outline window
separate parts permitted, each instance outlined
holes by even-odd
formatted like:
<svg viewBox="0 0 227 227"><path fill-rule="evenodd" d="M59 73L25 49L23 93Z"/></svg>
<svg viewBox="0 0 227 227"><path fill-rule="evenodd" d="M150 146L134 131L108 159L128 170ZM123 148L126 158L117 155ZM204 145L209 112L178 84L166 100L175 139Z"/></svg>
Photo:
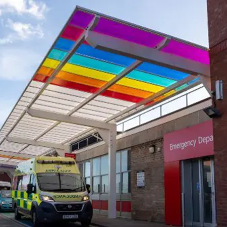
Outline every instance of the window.
<svg viewBox="0 0 227 227"><path fill-rule="evenodd" d="M100 157L93 159L92 163L93 167L93 172L92 170L93 176L93 193L100 193L100 168L101 170L100 165Z"/></svg>
<svg viewBox="0 0 227 227"><path fill-rule="evenodd" d="M84 175L85 183L90 185L91 184L90 179L90 171L91 173L90 165L90 161L88 161L84 163Z"/></svg>
<svg viewBox="0 0 227 227"><path fill-rule="evenodd" d="M38 182L40 190L44 191L57 192L65 192L69 191L74 192L81 192L85 191L84 183L83 182L80 175L79 174L65 173L39 173L38 175L37 173Z"/></svg>
<svg viewBox="0 0 227 227"><path fill-rule="evenodd" d="M84 170L83 169L84 163L81 163L77 166L79 166L79 170L81 174L81 176L85 177L84 176Z"/></svg>
<svg viewBox="0 0 227 227"><path fill-rule="evenodd" d="M97 158L93 159L93 176L101 175L100 174L100 158Z"/></svg>
<svg viewBox="0 0 227 227"><path fill-rule="evenodd" d="M130 186L131 182L130 175L130 165L129 154L128 150L124 150L116 153L116 174L117 172L116 179L116 193L121 194L126 194L131 192L131 188Z"/></svg>
<svg viewBox="0 0 227 227"><path fill-rule="evenodd" d="M130 193L130 176L129 172L124 172L122 175L122 191L123 195L125 193Z"/></svg>
<svg viewBox="0 0 227 227"><path fill-rule="evenodd" d="M10 190L2 190L0 193L1 196L0 197L5 198L12 198L12 191Z"/></svg>
<svg viewBox="0 0 227 227"><path fill-rule="evenodd" d="M30 184L32 184L35 188L36 186L36 176L33 174L32 173L30 180Z"/></svg>
<svg viewBox="0 0 227 227"><path fill-rule="evenodd" d="M119 195L121 188L121 174L117 174L116 177L116 193L118 193Z"/></svg>
<svg viewBox="0 0 227 227"><path fill-rule="evenodd" d="M129 170L128 155L128 151L126 150L119 153L121 153L121 172L124 172Z"/></svg>
<svg viewBox="0 0 227 227"><path fill-rule="evenodd" d="M121 157L121 153L119 152L118 152L116 154L116 173L120 173L121 171L121 165L120 167L121 163L120 161Z"/></svg>
<svg viewBox="0 0 227 227"><path fill-rule="evenodd" d="M29 184L30 180L30 175L24 175L23 178L21 188L22 191L27 191L27 185Z"/></svg>
<svg viewBox="0 0 227 227"><path fill-rule="evenodd" d="M86 162L85 163L85 172L84 176L86 177L90 177L90 161Z"/></svg>
<svg viewBox="0 0 227 227"><path fill-rule="evenodd" d="M81 173L83 173L83 177L85 178L85 183L88 184L92 185L92 192L95 194L108 194L109 190L109 162L108 155L106 155L99 157L95 158L90 161L87 161L81 164L80 165ZM130 193L130 186L131 182L130 173L130 163L129 154L128 150L124 150L116 153L116 191L118 194L125 193L125 194Z"/></svg>
<svg viewBox="0 0 227 227"><path fill-rule="evenodd" d="M108 155L104 155L106 156L102 156L101 159L101 175L108 174L109 170L108 169L109 165L108 164Z"/></svg>
<svg viewBox="0 0 227 227"><path fill-rule="evenodd" d="M101 159L101 185L102 185L101 189L101 193L108 193L109 191L109 186L108 171L109 173L108 167L109 169L108 160L108 155L104 155L106 156L102 156Z"/></svg>
<svg viewBox="0 0 227 227"><path fill-rule="evenodd" d="M14 177L13 180L12 190L17 190L17 187L18 177Z"/></svg>
<svg viewBox="0 0 227 227"><path fill-rule="evenodd" d="M100 191L100 177L99 176L97 177L93 177L93 193L99 193Z"/></svg>
<svg viewBox="0 0 227 227"><path fill-rule="evenodd" d="M103 176L101 178L102 184L102 188L101 192L104 193L108 193L109 191L109 181L108 183L109 179L108 175Z"/></svg>
<svg viewBox="0 0 227 227"><path fill-rule="evenodd" d="M20 192L21 189L23 176L18 176L17 181L16 191L17 190L19 190Z"/></svg>

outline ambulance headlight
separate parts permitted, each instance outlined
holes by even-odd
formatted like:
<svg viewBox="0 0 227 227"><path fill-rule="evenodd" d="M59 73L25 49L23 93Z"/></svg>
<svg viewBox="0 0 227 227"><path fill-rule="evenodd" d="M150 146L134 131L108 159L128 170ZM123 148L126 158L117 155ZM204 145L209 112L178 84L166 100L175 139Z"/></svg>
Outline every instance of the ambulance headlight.
<svg viewBox="0 0 227 227"><path fill-rule="evenodd" d="M52 197L45 195L39 195L39 197L41 201L50 202L54 202L54 199Z"/></svg>
<svg viewBox="0 0 227 227"><path fill-rule="evenodd" d="M88 201L90 199L88 195L84 195L86 196L83 196L82 201Z"/></svg>

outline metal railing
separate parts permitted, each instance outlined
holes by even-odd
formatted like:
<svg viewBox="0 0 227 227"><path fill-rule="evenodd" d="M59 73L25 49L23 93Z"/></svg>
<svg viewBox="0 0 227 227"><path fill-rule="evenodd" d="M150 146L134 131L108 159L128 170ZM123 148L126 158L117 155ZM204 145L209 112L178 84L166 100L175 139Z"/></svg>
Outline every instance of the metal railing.
<svg viewBox="0 0 227 227"><path fill-rule="evenodd" d="M175 96L174 97L162 102L156 106L154 106L142 112L122 121L117 124L117 129L118 133L126 131L133 128L151 121L157 119L166 115L190 106L201 101L206 99L210 97L210 96L206 89L203 85L200 85L188 91L184 92L184 94L180 94Z"/></svg>

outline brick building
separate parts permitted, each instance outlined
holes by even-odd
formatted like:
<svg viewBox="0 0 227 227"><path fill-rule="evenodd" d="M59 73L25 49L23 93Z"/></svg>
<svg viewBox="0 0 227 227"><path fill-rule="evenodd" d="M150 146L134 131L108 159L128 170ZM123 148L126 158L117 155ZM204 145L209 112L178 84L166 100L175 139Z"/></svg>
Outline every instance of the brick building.
<svg viewBox="0 0 227 227"><path fill-rule="evenodd" d="M217 222L218 226L227 226L226 210L227 204L226 177L227 171L226 167L227 153L227 141L225 137L227 130L227 121L226 117L227 109L227 102L226 98L227 80L226 74L227 68L227 8L227 2L225 1L208 0L208 10L209 32L210 55L211 65L211 77L213 89L214 89L215 81L218 80L223 80L223 85L224 99L217 102L217 108L223 113L221 118L214 119L214 134L215 142L214 140L215 163L215 174L216 194Z"/></svg>
<svg viewBox="0 0 227 227"><path fill-rule="evenodd" d="M206 48L145 28L77 6L74 11L12 111L0 132L1 163L14 166L19 162L29 158L52 153L53 147L61 157L70 150L76 154L78 164L87 184L91 185L91 190L94 213L107 214L109 218L116 218L116 214L123 217L163 223L173 226L216 226L215 188L214 179L213 123L202 109L212 106L209 87L210 74L209 53ZM224 165L221 154L222 148L215 145L218 166ZM223 184L222 168L217 168L220 174L217 186ZM225 208L218 197L218 212ZM220 122L223 128L219 133L225 132L225 124ZM215 131L218 126L215 120Z"/></svg>
<svg viewBox="0 0 227 227"><path fill-rule="evenodd" d="M117 202L117 210L118 216L153 222L164 223L168 225L181 226L187 221L188 216L186 208L182 203L182 195L184 182L189 182L188 178L184 180L181 176L189 173L180 169L183 166L194 160L198 167L204 168L203 163L205 159L212 162L213 158L213 150L212 145L204 148L204 154L201 148L193 150L189 148L189 155L186 150L182 150L183 156L176 155L176 160L168 160L164 146L165 146L166 135L173 135L173 139L178 137L174 133L182 134L186 132L185 140L190 139L190 131L199 131L198 128L201 128L203 132L207 133L206 125L212 126L212 122L202 109L206 106L210 106L210 100L200 103L188 109L179 111L169 116L148 123L137 127L118 135L117 140L117 176L117 186ZM108 190L108 183L105 178L108 171L103 170L108 166L103 167L103 164L107 158L107 148L105 143L100 142L77 151L77 160L83 173L87 183L92 185L93 192L92 196L94 209L96 213L107 214L108 206L108 196L106 193ZM215 223L216 219L212 220L215 210L208 210L201 209L204 214L203 221ZM145 177L145 187L138 187L137 183L137 173L143 170ZM196 167L192 167L196 176L201 177L202 172L198 173ZM203 184L201 181L201 191L206 179L209 185L212 179L205 178ZM212 170L205 173L212 176ZM199 210L194 210L194 213L199 213ZM208 202L208 207L213 205ZM209 221L209 215L213 216ZM95 173L98 168L99 174ZM153 147L155 151L150 151ZM185 201L189 197L185 196ZM190 201L186 201L189 206ZM196 185L191 182L192 186ZM185 194L193 192L185 192Z"/></svg>

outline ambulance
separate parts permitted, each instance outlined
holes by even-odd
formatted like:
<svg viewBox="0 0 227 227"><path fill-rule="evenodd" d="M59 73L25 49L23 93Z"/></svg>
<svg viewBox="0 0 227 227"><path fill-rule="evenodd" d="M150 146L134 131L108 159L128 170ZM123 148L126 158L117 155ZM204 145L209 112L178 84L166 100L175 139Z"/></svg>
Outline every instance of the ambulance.
<svg viewBox="0 0 227 227"><path fill-rule="evenodd" d="M42 223L67 222L81 222L82 226L86 227L90 225L93 214L92 204L89 197L90 189L90 185L85 185L78 168L75 160L71 158L55 157L44 157L44 156L28 160L18 164L15 171L12 188L13 207L15 214L15 219L19 220L22 216L31 217L34 227L42 226Z"/></svg>

